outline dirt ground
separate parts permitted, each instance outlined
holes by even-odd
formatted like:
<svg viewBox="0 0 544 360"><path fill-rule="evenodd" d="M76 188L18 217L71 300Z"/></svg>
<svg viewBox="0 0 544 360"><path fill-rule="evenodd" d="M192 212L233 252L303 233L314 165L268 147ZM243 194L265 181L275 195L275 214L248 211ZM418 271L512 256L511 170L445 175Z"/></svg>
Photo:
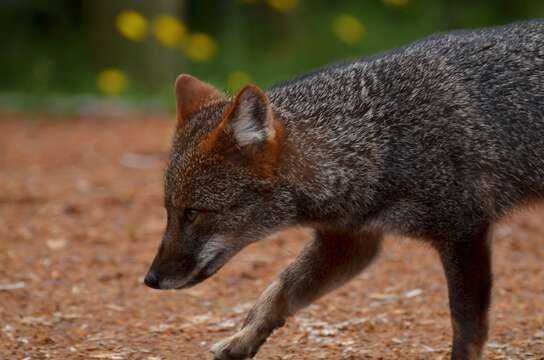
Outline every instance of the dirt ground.
<svg viewBox="0 0 544 360"><path fill-rule="evenodd" d="M209 359L209 345L234 332L240 325L245 313L260 293L292 259L305 241L306 232L299 230L291 231L253 245L237 256L215 276L192 289L179 291L156 291L142 285L143 277L159 243L165 223L165 213L162 207L162 179L174 122L163 118L127 119L17 119L4 115L0 119L0 359ZM436 255L428 246L412 240L387 238L383 255L363 274L346 286L329 295L288 321L285 327L275 332L257 355L256 359L447 359L450 347L450 328L445 281ZM496 229L494 240L495 283L491 316L491 332L485 355L489 359L544 359L544 209L535 209L516 216Z"/></svg>

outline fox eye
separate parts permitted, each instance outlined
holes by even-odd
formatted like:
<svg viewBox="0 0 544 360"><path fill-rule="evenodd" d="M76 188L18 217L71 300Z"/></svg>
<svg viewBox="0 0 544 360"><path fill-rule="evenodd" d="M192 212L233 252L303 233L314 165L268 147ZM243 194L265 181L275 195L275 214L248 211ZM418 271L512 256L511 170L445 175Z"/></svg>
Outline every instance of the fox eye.
<svg viewBox="0 0 544 360"><path fill-rule="evenodd" d="M184 216L186 221L190 223L193 223L196 219L200 213L200 211L193 209L192 209L189 208L184 210Z"/></svg>

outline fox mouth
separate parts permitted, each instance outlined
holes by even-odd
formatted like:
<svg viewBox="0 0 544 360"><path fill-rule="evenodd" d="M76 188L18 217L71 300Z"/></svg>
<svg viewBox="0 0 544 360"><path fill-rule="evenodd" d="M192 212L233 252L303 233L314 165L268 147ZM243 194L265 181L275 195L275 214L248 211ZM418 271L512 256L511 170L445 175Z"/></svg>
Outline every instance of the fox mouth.
<svg viewBox="0 0 544 360"><path fill-rule="evenodd" d="M188 278L185 283L179 286L176 286L175 289L184 289L189 288L198 284L202 282L213 275L218 271L219 271L226 261L225 257L226 251L222 250L215 255L203 266L196 270L193 276L193 272Z"/></svg>

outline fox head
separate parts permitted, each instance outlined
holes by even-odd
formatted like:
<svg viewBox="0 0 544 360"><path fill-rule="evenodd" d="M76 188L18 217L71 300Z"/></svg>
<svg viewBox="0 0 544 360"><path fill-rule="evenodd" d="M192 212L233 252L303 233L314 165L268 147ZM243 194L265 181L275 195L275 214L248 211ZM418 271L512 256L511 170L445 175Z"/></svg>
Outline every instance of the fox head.
<svg viewBox="0 0 544 360"><path fill-rule="evenodd" d="M212 275L245 246L293 222L295 214L292 196L279 173L285 154L285 129L272 110L270 102L265 93L256 86L246 86L233 99L229 99L216 88L189 75L180 75L176 81L177 124L169 163L165 177L165 193L164 200L167 216L167 225L157 253L145 278L145 285L159 289L185 288L199 283Z"/></svg>

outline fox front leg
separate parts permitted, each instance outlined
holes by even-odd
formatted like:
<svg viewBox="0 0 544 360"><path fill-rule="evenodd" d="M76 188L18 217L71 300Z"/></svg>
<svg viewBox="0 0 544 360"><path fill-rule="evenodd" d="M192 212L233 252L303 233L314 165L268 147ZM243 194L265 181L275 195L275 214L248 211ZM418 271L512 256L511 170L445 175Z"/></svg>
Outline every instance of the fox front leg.
<svg viewBox="0 0 544 360"><path fill-rule="evenodd" d="M296 260L283 271L277 280L268 287L260 297L248 315L241 330L232 336L214 345L211 350L215 358L220 360L243 359L253 357L274 329L282 326L288 316L305 307L321 296L343 284L356 275L368 265L379 251L382 235L378 233L368 232L353 234L346 234L320 230L315 233L315 238L306 246Z"/></svg>

